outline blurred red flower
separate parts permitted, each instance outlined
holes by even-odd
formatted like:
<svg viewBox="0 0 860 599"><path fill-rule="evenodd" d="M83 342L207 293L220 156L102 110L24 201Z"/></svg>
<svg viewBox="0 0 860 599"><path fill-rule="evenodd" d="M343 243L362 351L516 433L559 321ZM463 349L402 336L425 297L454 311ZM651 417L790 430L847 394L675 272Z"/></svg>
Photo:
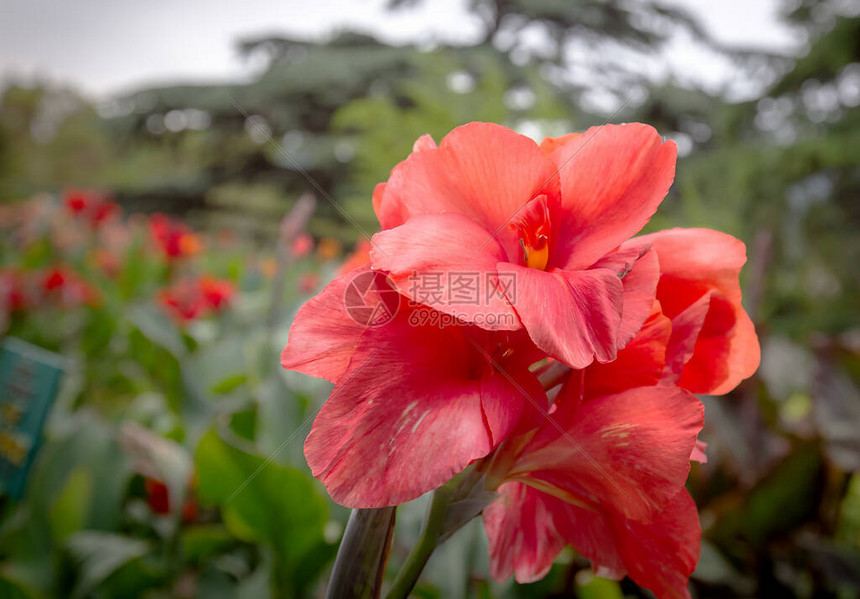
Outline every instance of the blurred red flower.
<svg viewBox="0 0 860 599"><path fill-rule="evenodd" d="M9 314L28 308L31 302L27 291L26 280L24 274L16 269L8 268L4 269L0 269L0 314Z"/></svg>
<svg viewBox="0 0 860 599"><path fill-rule="evenodd" d="M199 277L182 279L160 290L157 294L158 301L169 314L181 323L187 322L204 316L222 311L228 306L236 290L230 281L216 278L207 275L203 275Z"/></svg>
<svg viewBox="0 0 860 599"><path fill-rule="evenodd" d="M204 275L199 278L197 282L205 304L209 308L215 311L219 311L228 305L234 294L235 289L230 281L223 279L217 279L213 277Z"/></svg>
<svg viewBox="0 0 860 599"><path fill-rule="evenodd" d="M202 244L198 236L193 233L185 224L171 219L164 214L156 213L150 217L149 225L151 238L155 241L164 256L169 260L174 260L196 254L202 249Z"/></svg>
<svg viewBox="0 0 860 599"><path fill-rule="evenodd" d="M294 258L300 258L306 256L313 248L314 243L312 237L306 233L301 233L293 239L291 246L291 253Z"/></svg>
<svg viewBox="0 0 860 599"><path fill-rule="evenodd" d="M164 483L154 478L146 477L144 481L146 494L146 499L151 511L156 514L165 515L171 512L169 489ZM189 488L189 492L183 503L181 511L182 520L185 522L191 522L196 518L198 511L198 505L196 500L191 493Z"/></svg>
<svg viewBox="0 0 860 599"><path fill-rule="evenodd" d="M39 279L43 296L46 300L54 301L67 308L72 308L81 305L96 306L100 301L100 293L92 284L75 271L64 265L55 265L41 272Z"/></svg>
<svg viewBox="0 0 860 599"><path fill-rule="evenodd" d="M119 213L119 206L100 193L88 190L67 190L63 197L63 203L70 212L77 217L86 218L95 229L103 223L111 219Z"/></svg>

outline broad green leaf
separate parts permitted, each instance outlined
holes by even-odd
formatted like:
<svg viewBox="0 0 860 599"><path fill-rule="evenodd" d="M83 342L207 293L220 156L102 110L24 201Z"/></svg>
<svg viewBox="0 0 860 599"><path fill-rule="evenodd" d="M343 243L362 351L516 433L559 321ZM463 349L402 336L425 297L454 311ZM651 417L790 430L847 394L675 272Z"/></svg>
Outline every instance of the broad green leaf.
<svg viewBox="0 0 860 599"><path fill-rule="evenodd" d="M226 526L237 538L250 542L263 542L270 546L277 556L276 576L282 581L294 584L308 576L308 571L299 571L298 566L304 556L323 543L323 531L327 516L327 503L308 475L296 469L284 467L239 449L222 440L215 431L210 431L199 443L196 453L196 465L198 476L198 494L201 502L219 504Z"/></svg>
<svg viewBox="0 0 860 599"><path fill-rule="evenodd" d="M79 578L72 594L73 599L89 595L108 577L125 564L147 554L151 549L150 545L145 541L112 533L89 531L79 531L68 540L67 547L73 560L79 568Z"/></svg>

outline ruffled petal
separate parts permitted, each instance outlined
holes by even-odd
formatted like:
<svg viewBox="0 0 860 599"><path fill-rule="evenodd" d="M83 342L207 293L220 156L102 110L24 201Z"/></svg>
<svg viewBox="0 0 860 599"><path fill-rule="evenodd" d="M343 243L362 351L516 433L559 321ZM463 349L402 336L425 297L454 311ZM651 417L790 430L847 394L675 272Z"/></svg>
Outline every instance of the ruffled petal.
<svg viewBox="0 0 860 599"><path fill-rule="evenodd" d="M573 132L557 137L546 137L540 142L540 147L546 154L551 154L559 148L564 146L574 139L583 135L581 132Z"/></svg>
<svg viewBox="0 0 860 599"><path fill-rule="evenodd" d="M694 396L683 389L672 387L641 387L579 403L573 406L559 402L551 417L556 423L547 422L518 457L507 475L509 479L520 480L574 504L591 509L600 509L611 506L627 517L647 521L683 484L689 472L689 459L703 424L704 408Z"/></svg>
<svg viewBox="0 0 860 599"><path fill-rule="evenodd" d="M544 577L567 542L560 532L556 522L562 523L565 516L564 502L519 482L509 482L500 486L498 490L501 497L483 510L483 522L489 543L490 570L492 578L501 583L513 574L519 583L533 582Z"/></svg>
<svg viewBox="0 0 860 599"><path fill-rule="evenodd" d="M557 148L552 155L559 171L562 203L556 214L552 215L554 231L562 231L551 251L551 263L567 269L586 268L636 233L647 223L669 190L674 177L677 150L673 141L663 142L656 130L646 125L633 123L622 125L607 125L592 128Z"/></svg>
<svg viewBox="0 0 860 599"><path fill-rule="evenodd" d="M640 243L649 243L659 255L661 274L657 295L667 316L673 320L677 318L687 327L701 323L694 349L681 374L679 384L697 393L721 394L728 392L757 369L760 358L760 348L753 324L741 305L741 292L738 277L746 258L745 245L730 235L706 229L672 229L640 237ZM708 303L704 321L701 316L704 300Z"/></svg>
<svg viewBox="0 0 860 599"><path fill-rule="evenodd" d="M657 385L663 375L668 342L673 331L672 322L659 310L659 304L654 302L652 313L631 342L623 349L619 351L616 360L604 364L594 363L584 371L582 378L583 388L581 395L587 399L620 392L635 387ZM574 384L573 380L567 384Z"/></svg>
<svg viewBox="0 0 860 599"><path fill-rule="evenodd" d="M359 341L368 326L351 317L346 308L345 295L350 284L360 275L366 277L370 270L368 265L336 278L299 310L290 328L288 343L281 353L281 365L287 369L335 382L344 372Z"/></svg>
<svg viewBox="0 0 860 599"><path fill-rule="evenodd" d="M368 328L345 373L319 413L305 444L305 455L314 475L325 484L332 498L346 507L365 508L402 504L440 486L474 460L488 455L514 427L525 410L547 403L541 388L532 386L524 390L540 395L528 399L522 394L523 384L514 386L507 377L487 368L485 355L468 340L468 327L417 327L410 324L408 313L402 312L383 328ZM514 373L515 380L530 373Z"/></svg>
<svg viewBox="0 0 860 599"><path fill-rule="evenodd" d="M683 487L664 504L662 509L649 524L626 518L613 510L591 510L576 506L521 483L505 483L498 489L502 497L484 510L484 526L488 536L491 574L496 581L503 582L513 573L519 583L529 583L543 578L564 546L569 544L592 563L593 569L600 575L620 578L627 574L638 584L653 591L659 598L688 599L688 579L698 561L701 531L695 504Z"/></svg>
<svg viewBox="0 0 860 599"><path fill-rule="evenodd" d="M638 333L646 319L650 316L660 274L659 264L657 254L646 245L625 246L599 260L592 268L607 268L613 270L622 281L624 296L621 322L619 327L617 341L618 348L624 347Z"/></svg>
<svg viewBox="0 0 860 599"><path fill-rule="evenodd" d="M508 293L508 298L535 344L551 356L574 368L583 368L596 359L602 363L616 358L617 337L621 321L623 286L616 273L608 269L594 269L586 271L571 271L553 270L546 272L509 263L500 263L497 268L500 275L511 276L515 284Z"/></svg>
<svg viewBox="0 0 860 599"><path fill-rule="evenodd" d="M698 561L700 551L701 529L695 504L686 489L682 489L659 511L652 523L638 522L616 516L611 518L614 539L618 546L624 564L631 579L641 586L649 589L662 599L689 599L688 581Z"/></svg>
<svg viewBox="0 0 860 599"><path fill-rule="evenodd" d="M403 224L408 218L419 214L452 213L468 216L492 235L508 250L515 251L516 245L512 232L504 226L528 200L541 193L557 189L554 165L534 141L500 125L476 122L461 126L449 133L435 149L422 143L420 151L413 152L406 160L395 167L375 206L382 228L387 229Z"/></svg>
<svg viewBox="0 0 860 599"><path fill-rule="evenodd" d="M374 235L371 256L373 268L386 271L399 291L414 301L491 330L516 330L522 326L513 308L498 286L496 265L505 259L504 251L485 229L469 218L458 214L429 214L415 216L404 224Z"/></svg>

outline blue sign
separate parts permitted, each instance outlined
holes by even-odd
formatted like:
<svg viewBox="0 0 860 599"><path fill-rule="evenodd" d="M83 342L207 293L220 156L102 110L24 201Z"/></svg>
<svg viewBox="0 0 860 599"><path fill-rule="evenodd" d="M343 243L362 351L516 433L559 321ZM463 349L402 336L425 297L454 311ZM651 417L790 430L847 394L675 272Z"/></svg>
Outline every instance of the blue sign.
<svg viewBox="0 0 860 599"><path fill-rule="evenodd" d="M60 356L16 338L6 338L0 349L0 493L18 499L23 493L28 472L39 447L43 427L58 391L60 378L66 361Z"/></svg>

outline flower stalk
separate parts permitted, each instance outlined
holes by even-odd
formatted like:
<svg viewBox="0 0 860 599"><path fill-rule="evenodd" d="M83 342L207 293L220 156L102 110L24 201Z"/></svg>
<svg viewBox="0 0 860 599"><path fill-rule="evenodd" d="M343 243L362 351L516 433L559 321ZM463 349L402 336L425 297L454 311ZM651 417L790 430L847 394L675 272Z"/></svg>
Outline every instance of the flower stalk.
<svg viewBox="0 0 860 599"><path fill-rule="evenodd" d="M496 493L485 489L486 474L480 463L454 477L447 483L433 492L431 503L420 537L397 576L388 594L385 599L406 599L414 587L429 558L437 546L445 542L449 537L482 511L484 507L499 497Z"/></svg>
<svg viewBox="0 0 860 599"><path fill-rule="evenodd" d="M395 521L396 506L377 509L353 509L348 522L336 558L326 595L327 599L376 599L380 598L382 580L392 541Z"/></svg>
<svg viewBox="0 0 860 599"><path fill-rule="evenodd" d="M386 599L406 599L415 585L429 558L439 543L446 517L446 512L449 504L454 495L452 490L446 485L439 488L433 492L432 501L419 539L397 576Z"/></svg>

